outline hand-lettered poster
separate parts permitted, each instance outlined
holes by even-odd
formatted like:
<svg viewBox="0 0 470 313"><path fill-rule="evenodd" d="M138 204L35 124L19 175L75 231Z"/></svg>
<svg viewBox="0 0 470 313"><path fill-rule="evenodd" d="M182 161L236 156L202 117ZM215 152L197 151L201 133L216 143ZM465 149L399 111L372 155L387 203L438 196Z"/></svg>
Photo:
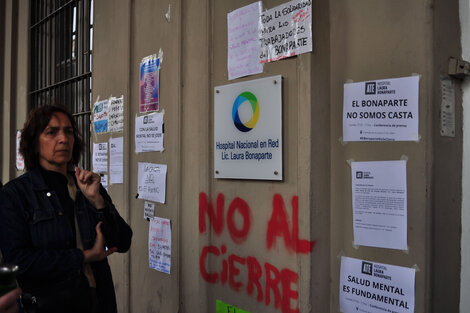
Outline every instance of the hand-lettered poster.
<svg viewBox="0 0 470 313"><path fill-rule="evenodd" d="M312 0L294 0L268 10L261 14L259 36L260 49L259 58L260 63L270 62L285 58L312 51Z"/></svg>
<svg viewBox="0 0 470 313"><path fill-rule="evenodd" d="M229 80L245 76L261 73L264 67L259 62L258 58L259 52L258 34L259 26L259 22L262 6L261 0L249 5L242 7L227 14L228 45L227 54L227 63Z"/></svg>
<svg viewBox="0 0 470 313"><path fill-rule="evenodd" d="M170 274L171 264L171 222L169 219L154 217L150 220L149 231L149 267L151 268L165 273Z"/></svg>

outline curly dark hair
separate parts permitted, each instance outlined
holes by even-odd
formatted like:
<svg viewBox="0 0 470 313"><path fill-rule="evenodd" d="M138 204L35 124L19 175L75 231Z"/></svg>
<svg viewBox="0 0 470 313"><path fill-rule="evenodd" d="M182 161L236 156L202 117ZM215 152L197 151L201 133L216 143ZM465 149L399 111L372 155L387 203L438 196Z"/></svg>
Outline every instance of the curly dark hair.
<svg viewBox="0 0 470 313"><path fill-rule="evenodd" d="M34 109L30 112L21 134L19 152L23 155L25 167L28 171L33 169L39 167L39 136L47 126L50 120L55 113L62 113L67 116L71 123L73 129L74 139L74 144L72 154L72 158L68 165L70 167L78 165L82 153L84 149L84 144L79 134L76 122L71 113L68 112L65 108L54 105L46 105Z"/></svg>

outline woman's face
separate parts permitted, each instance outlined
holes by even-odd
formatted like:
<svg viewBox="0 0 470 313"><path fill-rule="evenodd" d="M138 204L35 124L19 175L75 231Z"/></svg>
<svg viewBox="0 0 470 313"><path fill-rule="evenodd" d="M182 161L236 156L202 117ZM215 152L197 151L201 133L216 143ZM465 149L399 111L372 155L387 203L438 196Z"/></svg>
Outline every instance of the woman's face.
<svg viewBox="0 0 470 313"><path fill-rule="evenodd" d="M70 121L66 115L57 111L52 116L48 124L39 137L39 163L44 169L62 172L66 175L68 161L71 161L74 143L74 135L73 128Z"/></svg>

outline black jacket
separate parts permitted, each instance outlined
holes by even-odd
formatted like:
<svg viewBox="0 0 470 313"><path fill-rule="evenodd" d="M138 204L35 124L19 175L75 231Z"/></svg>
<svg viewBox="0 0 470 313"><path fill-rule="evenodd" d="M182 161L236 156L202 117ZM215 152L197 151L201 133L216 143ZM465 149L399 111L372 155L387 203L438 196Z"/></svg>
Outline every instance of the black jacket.
<svg viewBox="0 0 470 313"><path fill-rule="evenodd" d="M73 241L73 231L56 193L47 186L39 169L34 169L7 183L0 191L0 248L5 262L18 265L19 269L17 280L24 293L30 293L41 301L50 302L54 299L54 308L48 307L48 312L70 312L70 306L74 306L74 301L80 301L76 294L77 287L83 280L83 253ZM119 252L126 252L130 248L132 233L130 226L121 218L105 189L100 186L100 192L106 203L106 208L98 210L91 204L77 188L75 203L77 222L84 248L89 249L94 245L96 234L95 226L99 221L103 221L102 229L108 247L117 247ZM114 285L108 261L105 259L91 264L96 284L96 290L100 311L104 313L117 313Z"/></svg>

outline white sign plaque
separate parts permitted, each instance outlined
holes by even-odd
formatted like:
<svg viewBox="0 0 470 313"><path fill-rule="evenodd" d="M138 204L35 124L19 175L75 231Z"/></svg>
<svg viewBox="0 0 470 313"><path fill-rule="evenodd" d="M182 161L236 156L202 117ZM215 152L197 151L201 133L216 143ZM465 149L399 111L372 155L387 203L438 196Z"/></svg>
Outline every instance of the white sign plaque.
<svg viewBox="0 0 470 313"><path fill-rule="evenodd" d="M222 86L215 87L214 99L214 164L215 178L249 179L282 180L282 77L280 75L243 82Z"/></svg>
<svg viewBox="0 0 470 313"><path fill-rule="evenodd" d="M419 76L408 77L344 84L343 115L343 137L344 141L418 141L419 137L418 130L418 125L419 117L418 113L419 97Z"/></svg>

